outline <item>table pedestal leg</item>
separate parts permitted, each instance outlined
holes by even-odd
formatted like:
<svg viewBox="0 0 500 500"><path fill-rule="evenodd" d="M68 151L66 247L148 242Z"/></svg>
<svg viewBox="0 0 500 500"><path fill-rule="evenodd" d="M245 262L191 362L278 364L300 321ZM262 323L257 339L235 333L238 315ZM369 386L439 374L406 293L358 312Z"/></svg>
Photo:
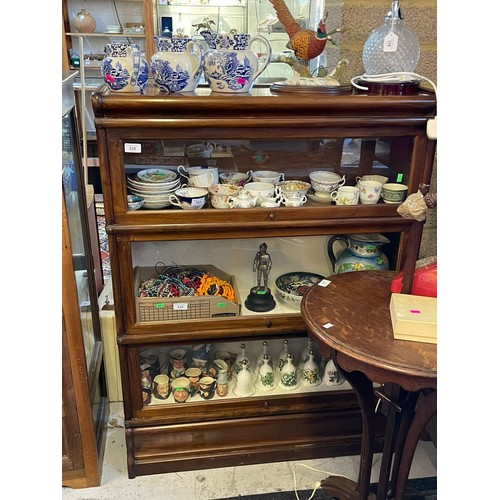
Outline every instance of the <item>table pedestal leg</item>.
<svg viewBox="0 0 500 500"><path fill-rule="evenodd" d="M356 394L360 406L362 418L362 434L360 464L360 468L357 483L343 477L337 476L330 476L321 482L321 486L325 491L329 495L340 500L375 500L375 495L369 492L369 488L373 457L374 440L375 400L372 383L365 375L360 372L346 372L340 368L341 372L352 387Z"/></svg>

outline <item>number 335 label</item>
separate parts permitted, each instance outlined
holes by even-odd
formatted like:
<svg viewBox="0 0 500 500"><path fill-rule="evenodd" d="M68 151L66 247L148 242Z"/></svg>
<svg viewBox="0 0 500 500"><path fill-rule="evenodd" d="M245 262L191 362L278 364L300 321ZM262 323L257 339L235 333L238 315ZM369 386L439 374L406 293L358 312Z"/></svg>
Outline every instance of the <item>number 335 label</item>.
<svg viewBox="0 0 500 500"><path fill-rule="evenodd" d="M124 146L124 152L127 153L141 153L141 144L139 143L125 143Z"/></svg>

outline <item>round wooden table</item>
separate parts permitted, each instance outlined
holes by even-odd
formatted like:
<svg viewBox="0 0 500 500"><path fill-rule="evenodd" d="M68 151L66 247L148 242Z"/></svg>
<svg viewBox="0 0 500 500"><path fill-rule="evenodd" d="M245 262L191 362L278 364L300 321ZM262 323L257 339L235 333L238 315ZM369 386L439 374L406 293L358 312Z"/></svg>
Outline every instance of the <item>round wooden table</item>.
<svg viewBox="0 0 500 500"><path fill-rule="evenodd" d="M321 353L326 357L333 357L338 367L355 391L361 408L363 425L360 469L357 483L338 476L332 476L322 481L322 488L333 497L342 500L384 499L388 498L403 499L404 486L409 474L412 459L423 429L437 411L437 344L398 340L394 340L389 306L391 296L390 285L397 273L393 271L362 271L329 276L327 286L315 285L305 293L301 305L302 315L311 337L317 341ZM378 488L376 497L368 491L373 457L374 429L374 419L379 398L387 413L387 421ZM382 385L374 389L374 382Z"/></svg>

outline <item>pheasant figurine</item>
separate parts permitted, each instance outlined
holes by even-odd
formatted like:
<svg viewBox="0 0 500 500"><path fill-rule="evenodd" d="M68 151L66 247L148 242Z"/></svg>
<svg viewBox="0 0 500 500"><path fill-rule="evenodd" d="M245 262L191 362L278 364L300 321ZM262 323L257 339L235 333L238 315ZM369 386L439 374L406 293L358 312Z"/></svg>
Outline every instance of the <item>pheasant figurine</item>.
<svg viewBox="0 0 500 500"><path fill-rule="evenodd" d="M328 40L335 44L331 39L332 34L340 32L340 27L327 34L325 22L328 16L328 11L320 21L316 32L310 29L302 28L292 15L284 0L270 0L276 12L278 19L283 25L290 39L286 47L293 50L296 57L304 61L308 61L314 59L322 53Z"/></svg>

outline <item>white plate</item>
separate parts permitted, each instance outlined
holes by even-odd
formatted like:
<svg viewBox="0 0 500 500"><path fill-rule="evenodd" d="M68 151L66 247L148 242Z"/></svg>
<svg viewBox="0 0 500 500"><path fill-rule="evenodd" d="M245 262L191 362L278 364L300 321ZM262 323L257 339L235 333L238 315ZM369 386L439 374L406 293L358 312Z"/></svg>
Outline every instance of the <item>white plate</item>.
<svg viewBox="0 0 500 500"><path fill-rule="evenodd" d="M130 180L127 181L127 186L136 190L142 191L148 193L155 194L153 193L158 193L158 194L172 191L176 189L180 186L180 179L174 182L167 185L163 185L150 183L140 183Z"/></svg>
<svg viewBox="0 0 500 500"><path fill-rule="evenodd" d="M137 173L138 178L143 181L151 183L163 183L163 184L174 181L178 178L178 174L170 170L162 169L145 169Z"/></svg>

